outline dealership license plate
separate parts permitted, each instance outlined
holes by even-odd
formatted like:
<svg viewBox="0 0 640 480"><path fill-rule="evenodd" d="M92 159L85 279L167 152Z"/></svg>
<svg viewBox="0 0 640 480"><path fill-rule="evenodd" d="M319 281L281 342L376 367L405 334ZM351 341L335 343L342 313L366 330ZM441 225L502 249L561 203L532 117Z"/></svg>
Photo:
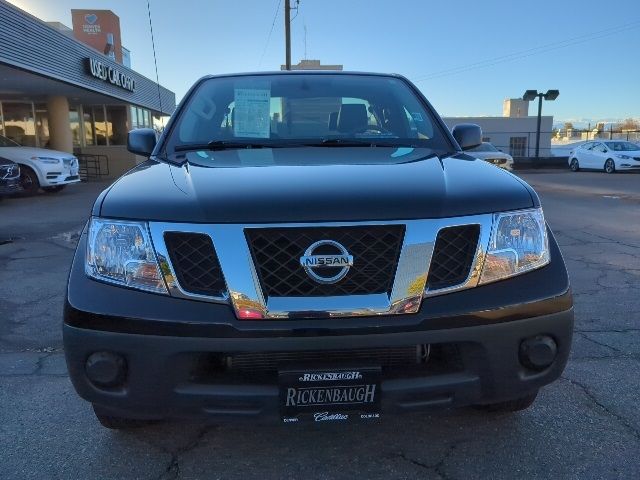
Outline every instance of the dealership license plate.
<svg viewBox="0 0 640 480"><path fill-rule="evenodd" d="M283 370L279 371L280 405L282 418L285 423L291 423L305 420L318 422L329 421L346 421L356 419L375 419L380 417L380 375L381 369L377 367L349 368L307 370L299 369Z"/></svg>

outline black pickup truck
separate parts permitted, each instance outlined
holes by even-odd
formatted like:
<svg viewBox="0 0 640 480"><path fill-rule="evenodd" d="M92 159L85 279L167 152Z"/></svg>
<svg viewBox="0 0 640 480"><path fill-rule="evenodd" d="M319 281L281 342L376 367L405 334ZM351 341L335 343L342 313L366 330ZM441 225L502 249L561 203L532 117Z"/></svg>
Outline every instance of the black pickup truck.
<svg viewBox="0 0 640 480"><path fill-rule="evenodd" d="M282 72L205 77L188 92L158 140L153 129L130 131L128 150L148 158L101 193L80 239L70 272L64 316L64 344L70 377L79 395L92 403L99 421L108 428L125 428L164 418L197 417L212 420L227 418L276 419L283 422L356 420L368 422L391 413L473 406L496 411L516 411L531 406L539 389L559 377L569 356L573 324L572 294L562 256L533 189L518 177L464 153L482 142L480 127L464 123L449 131L419 90L402 76L335 72Z"/></svg>

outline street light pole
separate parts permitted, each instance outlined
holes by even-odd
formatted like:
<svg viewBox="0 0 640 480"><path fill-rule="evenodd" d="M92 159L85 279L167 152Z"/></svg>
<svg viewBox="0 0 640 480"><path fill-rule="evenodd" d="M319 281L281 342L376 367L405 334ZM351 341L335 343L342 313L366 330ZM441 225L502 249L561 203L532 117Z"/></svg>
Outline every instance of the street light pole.
<svg viewBox="0 0 640 480"><path fill-rule="evenodd" d="M538 94L538 105L537 120L536 143L536 147L535 154L536 162L539 158L539 151L541 123L542 100L543 95L542 94Z"/></svg>
<svg viewBox="0 0 640 480"><path fill-rule="evenodd" d="M559 94L559 90L549 90L545 93L540 92L540 93L536 90L527 90L523 96L523 100L528 101L533 101L537 96L538 100L537 127L536 132L536 143L535 158L537 162L539 159L539 151L541 128L541 120L542 102L543 98L548 101L552 101L556 99Z"/></svg>

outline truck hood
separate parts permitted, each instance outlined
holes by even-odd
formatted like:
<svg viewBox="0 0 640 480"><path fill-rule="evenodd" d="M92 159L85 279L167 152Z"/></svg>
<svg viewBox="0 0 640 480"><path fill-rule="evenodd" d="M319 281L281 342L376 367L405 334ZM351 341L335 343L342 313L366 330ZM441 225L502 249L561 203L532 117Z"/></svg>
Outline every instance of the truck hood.
<svg viewBox="0 0 640 480"><path fill-rule="evenodd" d="M95 202L93 214L107 217L177 222L210 223L246 223L390 220L451 217L527 208L540 204L532 188L513 175L484 162L463 154L442 159L429 155L429 150L421 149L398 155L394 148L311 148L273 149L273 163L262 166L241 166L249 154L264 158L264 149L242 151L243 162L238 166L212 167L188 163L178 166L151 160L140 165L123 176ZM234 151L214 152L221 164L229 165L239 154Z"/></svg>

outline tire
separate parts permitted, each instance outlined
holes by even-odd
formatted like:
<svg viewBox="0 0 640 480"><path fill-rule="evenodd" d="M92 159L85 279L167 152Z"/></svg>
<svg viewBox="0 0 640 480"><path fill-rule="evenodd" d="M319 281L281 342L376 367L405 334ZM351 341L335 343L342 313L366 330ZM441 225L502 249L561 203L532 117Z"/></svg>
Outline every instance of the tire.
<svg viewBox="0 0 640 480"><path fill-rule="evenodd" d="M604 171L609 174L615 173L616 169L615 168L615 162L611 159L607 159L604 166Z"/></svg>
<svg viewBox="0 0 640 480"><path fill-rule="evenodd" d="M108 415L100 412L98 408L94 404L93 406L94 414L103 427L114 430L128 430L140 428L155 423L151 420L132 419L118 416Z"/></svg>
<svg viewBox="0 0 640 480"><path fill-rule="evenodd" d="M570 170L574 172L578 172L580 169L578 160L576 158L572 158L570 162Z"/></svg>
<svg viewBox="0 0 640 480"><path fill-rule="evenodd" d="M40 187L39 181L37 176L34 171L30 168L25 166L21 166L20 173L20 183L22 187L22 194L27 196L31 195L35 195L38 191Z"/></svg>
<svg viewBox="0 0 640 480"><path fill-rule="evenodd" d="M61 191L67 186L65 185L58 185L56 186L46 187L42 187L43 190L47 193L56 193Z"/></svg>
<svg viewBox="0 0 640 480"><path fill-rule="evenodd" d="M537 396L538 392L533 393L526 396L503 402L484 405L479 405L477 408L484 411L492 413L511 413L527 409L533 404Z"/></svg>

